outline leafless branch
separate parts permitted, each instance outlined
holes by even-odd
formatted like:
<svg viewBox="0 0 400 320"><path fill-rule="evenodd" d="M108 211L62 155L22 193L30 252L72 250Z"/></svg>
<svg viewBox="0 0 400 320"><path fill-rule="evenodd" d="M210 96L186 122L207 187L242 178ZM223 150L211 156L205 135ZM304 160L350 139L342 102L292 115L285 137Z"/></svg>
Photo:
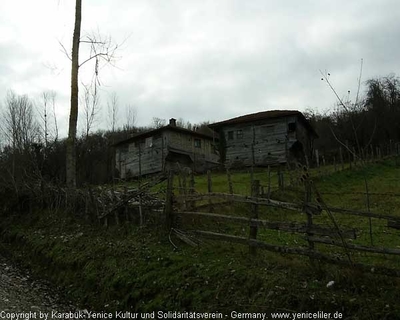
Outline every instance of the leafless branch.
<svg viewBox="0 0 400 320"><path fill-rule="evenodd" d="M114 58L115 60L115 53L119 46L118 44L113 43L112 39L108 38L102 39L102 35L97 35L88 35L84 38L87 40L80 40L81 43L86 43L90 45L90 53L88 58L82 62L79 66L80 67L86 63L94 59L96 60L96 65L98 65L98 59L102 58L106 63L110 64Z"/></svg>
<svg viewBox="0 0 400 320"><path fill-rule="evenodd" d="M62 49L61 51L63 52L70 61L72 61L72 58L69 54L65 47L62 43L63 42L59 41L58 42Z"/></svg>
<svg viewBox="0 0 400 320"><path fill-rule="evenodd" d="M340 106L342 106L346 113L348 114L353 132L355 141L357 146L357 151L361 153L361 148L358 137L357 131L360 126L355 126L353 117L353 113L350 109L339 96L333 85L331 83L329 79L330 74L326 72L324 73L320 70L319 70L322 76L321 80L325 81L336 97L338 101ZM363 59L361 59L360 73L358 80L358 86L357 90L356 99L353 110L357 110L359 102L359 96L363 66ZM353 156L358 158L356 154L349 149L348 146L341 142L335 134L331 126L330 125L330 129L336 140L353 154Z"/></svg>
<svg viewBox="0 0 400 320"><path fill-rule="evenodd" d="M115 132L117 126L118 106L118 98L115 92L111 94L111 96L108 102L107 101L108 113L108 121L112 132Z"/></svg>
<svg viewBox="0 0 400 320"><path fill-rule="evenodd" d="M363 68L363 59L361 58L360 72L358 80L358 85L355 104L357 107L359 100L359 95L361 84L361 80Z"/></svg>
<svg viewBox="0 0 400 320"><path fill-rule="evenodd" d="M97 119L96 119L100 110L100 101L97 88L97 84L96 82L92 85L83 85L84 89L83 103L84 123L85 127L84 127L86 139L89 135L89 133L95 123Z"/></svg>
<svg viewBox="0 0 400 320"><path fill-rule="evenodd" d="M374 137L377 125L376 117L374 123L374 128L369 140L367 144L365 145L364 150L368 150L367 149L372 142L373 137Z"/></svg>
<svg viewBox="0 0 400 320"><path fill-rule="evenodd" d="M337 137L332 127L333 126L329 126L329 130L330 129L332 134L337 142L347 149L349 153L350 153L355 157L357 157L357 155L344 143Z"/></svg>

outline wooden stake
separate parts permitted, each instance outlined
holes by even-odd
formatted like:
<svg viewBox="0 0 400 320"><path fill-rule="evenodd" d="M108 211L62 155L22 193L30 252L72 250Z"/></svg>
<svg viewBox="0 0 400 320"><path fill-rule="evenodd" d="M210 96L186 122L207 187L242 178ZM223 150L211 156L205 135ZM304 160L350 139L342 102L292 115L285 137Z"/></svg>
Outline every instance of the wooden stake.
<svg viewBox="0 0 400 320"><path fill-rule="evenodd" d="M207 172L207 187L209 195L211 192L212 194L212 185L211 172L209 169ZM211 213L212 211L212 201L210 196L209 201L209 209Z"/></svg>
<svg viewBox="0 0 400 320"><path fill-rule="evenodd" d="M194 173L192 169L190 172L190 179L189 194L192 195L195 193L195 186ZM195 201L191 201L189 205L189 208L194 208L195 206Z"/></svg>
<svg viewBox="0 0 400 320"><path fill-rule="evenodd" d="M305 184L305 200L304 198L305 205L308 205L311 201L311 186L309 181L306 181ZM307 218L307 224L308 228L310 231L313 227L313 217L312 213L308 210L306 210ZM309 249L314 250L314 242L309 240L308 242L309 246ZM307 233L308 236L313 236L313 233L309 233L311 232L309 231Z"/></svg>
<svg viewBox="0 0 400 320"><path fill-rule="evenodd" d="M252 193L252 197L256 197L257 198L259 196L260 182L259 180L254 180L252 184L252 189L251 187ZM257 234L258 228L256 225L250 227L249 239L253 239L256 240L257 238ZM252 210L251 219L258 219L258 207L257 203L252 205ZM249 250L250 254L255 255L256 253L256 247L250 245Z"/></svg>
<svg viewBox="0 0 400 320"><path fill-rule="evenodd" d="M341 165L341 170L344 170L344 163L343 158L342 147L340 146L339 150Z"/></svg>
<svg viewBox="0 0 400 320"><path fill-rule="evenodd" d="M267 198L270 199L271 189L271 169L269 165L268 168L268 187Z"/></svg>
<svg viewBox="0 0 400 320"><path fill-rule="evenodd" d="M369 192L368 183L366 177L364 176L365 185L366 191L366 199L367 209L369 213L370 211L370 203ZM373 242L372 225L372 221L371 217L368 217L369 221L369 226L370 240L371 246L373 246Z"/></svg>
<svg viewBox="0 0 400 320"><path fill-rule="evenodd" d="M167 230L170 230L173 226L173 180L174 176L172 170L171 170L168 175L167 188L166 192L166 196L164 208L164 212L166 220L166 224Z"/></svg>
<svg viewBox="0 0 400 320"><path fill-rule="evenodd" d="M231 175L229 169L226 169L226 172L228 181L229 193L232 194L233 194L233 186L231 178Z"/></svg>

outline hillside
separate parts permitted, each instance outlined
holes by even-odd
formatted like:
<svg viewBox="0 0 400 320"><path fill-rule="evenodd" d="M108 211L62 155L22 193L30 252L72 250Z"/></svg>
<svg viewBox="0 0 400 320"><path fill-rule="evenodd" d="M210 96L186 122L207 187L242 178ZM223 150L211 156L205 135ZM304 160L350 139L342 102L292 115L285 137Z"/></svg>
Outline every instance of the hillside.
<svg viewBox="0 0 400 320"><path fill-rule="evenodd" d="M56 284L63 287L68 296L90 310L123 310L149 312L160 310L177 311L222 312L232 317L231 312L304 312L308 311L341 312L346 319L395 319L400 317L400 281L396 278L361 273L351 269L346 269L295 256L259 251L256 256L249 255L249 247L215 241L199 240L200 245L196 247L189 246L153 222L142 228L126 224L107 228L97 225L90 225L77 215L73 217L62 212L42 211L3 217L1 224L3 242L0 248L25 266L31 268L38 276L48 278ZM396 160L386 160L361 169L343 171L312 179L326 202L333 206L360 209L366 209L365 190L365 179L369 187L371 211L379 211L399 216L400 188L400 168ZM250 182L250 173L232 173L235 192L247 193ZM213 176L213 191L227 191L226 177L223 173ZM275 198L296 200L299 195L290 189L273 193ZM353 217L338 220L357 224L359 228L368 228L368 219ZM196 185L199 191L207 190L207 176L196 176ZM278 243L289 243L299 241L291 235L279 235ZM392 237L393 230L388 239L393 248L399 248L398 238ZM255 173L255 178L264 181L267 173L263 170ZM371 241L366 231L357 241L364 243ZM380 231L385 227L373 219L374 230ZM277 212L272 212L273 216L285 219L290 216ZM270 234L265 233L263 238L272 240ZM374 235L375 245L382 241Z"/></svg>

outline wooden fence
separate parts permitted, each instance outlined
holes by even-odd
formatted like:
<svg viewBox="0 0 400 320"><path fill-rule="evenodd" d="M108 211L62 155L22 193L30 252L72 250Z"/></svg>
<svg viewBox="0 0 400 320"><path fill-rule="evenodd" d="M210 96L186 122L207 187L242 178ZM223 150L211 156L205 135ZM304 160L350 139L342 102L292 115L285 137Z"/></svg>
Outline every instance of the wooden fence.
<svg viewBox="0 0 400 320"><path fill-rule="evenodd" d="M394 215L340 208L328 206L323 200L321 195L310 180L305 180L303 186L303 201L298 203L281 201L272 199L270 193L261 192L260 180L252 180L251 195L247 196L233 193L232 182L228 173L229 193L222 193L212 192L212 174L208 171L207 180L208 193L199 193L195 192L193 175L190 176L188 186L181 174L175 175L170 172L166 192L165 211L168 229L176 232L177 236L191 244L195 243L194 239L184 236L185 225L182 221L178 222L179 218L191 217L198 219L209 219L214 222L221 221L226 225L236 224L249 227L247 237L195 228L188 233L194 236L248 245L251 254L257 255L257 248L284 254L292 254L306 256L312 259L356 268L368 272L400 277L400 269L390 264L369 264L358 262L354 253L360 252L381 255L384 259L389 256L395 256L398 266L400 262L400 249L377 246L372 246L372 231L371 235L371 245L353 244L354 240L359 236L355 228L342 228L337 221L337 215L364 217L370 219L370 232L372 229L371 218L386 221L388 228L392 228L397 232L400 228L400 217ZM305 245L299 246L292 246L270 243L259 239L260 231L265 229L298 234L299 238L305 240ZM297 213L305 220L300 223L298 218L293 221L274 221L270 219L260 219L260 213L262 207L280 209ZM228 214L230 206L240 203L249 206L249 214L241 215ZM330 224L316 223L317 218L325 214ZM223 213L211 212L218 206ZM327 248L332 248L336 247L339 252L333 252ZM174 179L178 179L178 186L174 188ZM316 198L317 202L312 202L312 195ZM205 208L209 212L202 212ZM396 235L400 237L400 232Z"/></svg>
<svg viewBox="0 0 400 320"><path fill-rule="evenodd" d="M63 210L84 218L85 220L101 224L107 227L111 224L119 225L123 222L134 222L140 225L145 224L147 218L154 218L159 221L158 212L163 221L163 214L165 192L154 192L150 189L168 178L162 174L157 176L136 188L123 186L116 187L112 186L88 186L77 189L69 189L59 185L55 185L44 181L30 185L26 185L18 190L17 196L9 201L4 201L3 211L8 212L19 211L24 212L36 209L46 209L54 211Z"/></svg>
<svg viewBox="0 0 400 320"><path fill-rule="evenodd" d="M398 156L400 155L400 143L391 140L384 144L375 146L371 144L367 147L356 150L355 146L350 146L347 142L342 146L335 150L329 150L325 151L316 149L313 154L313 166L319 169L320 174L326 173L327 167L331 167L331 170L338 171L350 168L357 167L358 165L380 160L384 158ZM309 161L306 156L306 162L308 165Z"/></svg>

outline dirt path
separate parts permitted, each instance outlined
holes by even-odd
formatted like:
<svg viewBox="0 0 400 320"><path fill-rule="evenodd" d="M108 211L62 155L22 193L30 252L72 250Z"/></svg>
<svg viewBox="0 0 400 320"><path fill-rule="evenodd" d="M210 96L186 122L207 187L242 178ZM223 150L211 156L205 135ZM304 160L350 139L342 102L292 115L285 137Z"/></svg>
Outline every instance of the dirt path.
<svg viewBox="0 0 400 320"><path fill-rule="evenodd" d="M0 316L12 313L30 312L35 312L38 314L41 312L50 314L52 311L56 310L60 312L65 312L76 311L76 308L62 300L61 296L55 288L51 288L49 285L42 281L37 280L33 278L25 271L21 270L11 263L5 258L0 255Z"/></svg>

